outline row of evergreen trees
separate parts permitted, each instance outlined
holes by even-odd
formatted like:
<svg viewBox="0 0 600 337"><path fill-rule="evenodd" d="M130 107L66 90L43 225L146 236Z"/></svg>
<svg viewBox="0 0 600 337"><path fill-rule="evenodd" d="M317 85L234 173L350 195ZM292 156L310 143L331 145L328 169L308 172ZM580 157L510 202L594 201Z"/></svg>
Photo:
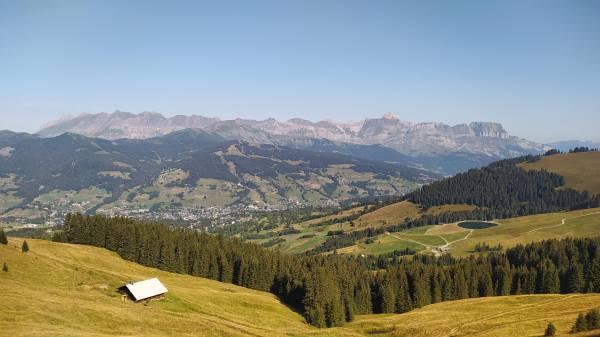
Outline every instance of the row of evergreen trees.
<svg viewBox="0 0 600 337"><path fill-rule="evenodd" d="M377 269L383 265L376 259L345 256L334 254L326 256L295 256L269 250L257 245L185 229L172 229L162 224L142 222L120 217L86 216L78 214L66 216L64 234L56 237L69 242L93 245L114 251L127 260L168 271L204 277L276 294L284 302L303 313L309 323L319 327L338 326L353 319L355 314L403 312L435 302L481 296L539 293L600 292L600 239L569 239L561 241L552 240L508 249L506 253L491 253L485 256L456 259L449 256L438 258L417 255L410 259L395 259L383 270Z"/></svg>

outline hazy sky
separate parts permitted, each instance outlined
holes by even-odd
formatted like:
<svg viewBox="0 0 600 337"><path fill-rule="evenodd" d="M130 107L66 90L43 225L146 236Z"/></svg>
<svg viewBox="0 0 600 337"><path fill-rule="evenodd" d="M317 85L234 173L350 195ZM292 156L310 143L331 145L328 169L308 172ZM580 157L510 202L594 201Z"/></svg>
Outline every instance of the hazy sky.
<svg viewBox="0 0 600 337"><path fill-rule="evenodd" d="M291 118L357 120L394 111L403 119L413 121L440 121L452 124L471 121L499 121L513 134L542 142L564 139L600 140L600 0L436 1L280 1L106 1L0 0L0 129L34 132L44 123L67 114L121 110L133 112L157 111L166 115L195 114L225 118Z"/></svg>

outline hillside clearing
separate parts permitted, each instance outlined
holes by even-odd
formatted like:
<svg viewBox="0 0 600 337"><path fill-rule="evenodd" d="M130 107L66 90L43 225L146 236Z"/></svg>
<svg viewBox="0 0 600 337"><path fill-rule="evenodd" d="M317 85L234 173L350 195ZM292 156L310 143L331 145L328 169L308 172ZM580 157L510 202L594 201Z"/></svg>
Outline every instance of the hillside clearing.
<svg viewBox="0 0 600 337"><path fill-rule="evenodd" d="M366 244L364 239L352 246L338 249L339 253L355 254L378 255L408 248L420 252L439 252L446 249L455 256L465 256L473 253L476 244L484 242L494 246L499 244L506 248L512 247L518 244L522 244L549 239L559 239L567 237L592 237L600 234L600 208L594 208L567 212L560 212L497 220L492 221L498 226L481 229L475 229L471 230L459 227L457 223L416 227L408 230L380 235L372 238L373 243Z"/></svg>
<svg viewBox="0 0 600 337"><path fill-rule="evenodd" d="M506 219L496 220L497 226L475 230L468 240L458 242L450 247L453 255L463 256L469 254L477 243L483 242L493 245L501 244L505 248L513 247L518 244L526 244L535 241L539 241L553 238L558 239L568 237L592 237L600 234L600 208L594 208L567 212L561 212L535 215ZM446 225L449 227L454 225Z"/></svg>
<svg viewBox="0 0 600 337"><path fill-rule="evenodd" d="M580 191L587 191L592 194L600 194L600 174L597 173L600 166L600 152L583 152L581 153L572 153L560 154L549 156L543 156L539 161L532 163L527 163L519 164L519 166L527 170L538 170L543 169L550 172L558 174L564 177L566 186Z"/></svg>

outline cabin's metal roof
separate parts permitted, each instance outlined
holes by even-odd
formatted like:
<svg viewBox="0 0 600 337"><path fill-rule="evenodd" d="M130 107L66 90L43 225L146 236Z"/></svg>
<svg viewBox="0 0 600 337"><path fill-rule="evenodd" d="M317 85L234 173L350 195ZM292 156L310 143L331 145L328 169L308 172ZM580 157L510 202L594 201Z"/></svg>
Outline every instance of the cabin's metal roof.
<svg viewBox="0 0 600 337"><path fill-rule="evenodd" d="M126 287L135 299L137 301L138 301L162 294L168 292L167 288L156 278L146 280L127 284Z"/></svg>

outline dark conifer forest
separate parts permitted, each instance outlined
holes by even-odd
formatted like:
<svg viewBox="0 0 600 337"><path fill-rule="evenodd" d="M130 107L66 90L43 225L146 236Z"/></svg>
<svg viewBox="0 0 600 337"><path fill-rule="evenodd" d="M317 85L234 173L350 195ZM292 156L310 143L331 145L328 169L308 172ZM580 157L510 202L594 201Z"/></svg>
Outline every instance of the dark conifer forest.
<svg viewBox="0 0 600 337"><path fill-rule="evenodd" d="M598 196L591 196L586 192L582 192L567 188L557 189L565 184L563 176L542 170L525 171L516 165L528 161L533 161L540 157L527 156L517 158L498 161L480 169L473 169L449 178L423 186L420 190L408 194L405 199L427 208L434 206L448 204L466 204L478 206L478 210L471 212L460 212L467 216L472 216L468 213L474 213L476 219L487 218L505 218L550 212L596 207L600 204ZM432 218L428 220L435 222L440 220Z"/></svg>
<svg viewBox="0 0 600 337"><path fill-rule="evenodd" d="M355 314L379 313L401 313L432 303L474 297L516 294L590 292L600 292L600 238L552 240L512 248L503 253L494 251L482 256L457 259L447 256L437 258L429 256L397 257L387 259L344 256L334 254L326 256L294 256L266 249L257 245L186 229L173 229L161 224L136 221L121 217L87 216L76 214L65 218L65 233L56 238L73 243L86 244L105 248L116 252L123 258L147 266L172 272L188 274L234 284L253 289L271 292L279 297L283 302L301 312L310 324L320 327L339 326L353 319Z"/></svg>

